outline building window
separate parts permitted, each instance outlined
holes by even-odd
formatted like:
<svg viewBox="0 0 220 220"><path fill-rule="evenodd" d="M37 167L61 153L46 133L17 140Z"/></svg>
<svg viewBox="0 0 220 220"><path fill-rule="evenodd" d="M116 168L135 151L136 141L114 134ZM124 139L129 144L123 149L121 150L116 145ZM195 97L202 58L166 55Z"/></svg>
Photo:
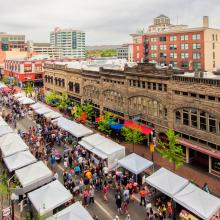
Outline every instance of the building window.
<svg viewBox="0 0 220 220"><path fill-rule="evenodd" d="M150 37L150 42L156 42L157 40L157 38L155 37L151 38Z"/></svg>
<svg viewBox="0 0 220 220"><path fill-rule="evenodd" d="M160 58L166 58L166 53L160 53Z"/></svg>
<svg viewBox="0 0 220 220"><path fill-rule="evenodd" d="M206 120L206 112L202 111L200 113L200 129L202 130L206 130L207 129Z"/></svg>
<svg viewBox="0 0 220 220"><path fill-rule="evenodd" d="M189 54L187 53L181 53L181 59L188 59L189 58Z"/></svg>
<svg viewBox="0 0 220 220"><path fill-rule="evenodd" d="M157 56L157 54L156 53L152 53L151 56L151 58L156 58Z"/></svg>
<svg viewBox="0 0 220 220"><path fill-rule="evenodd" d="M213 61L213 68L216 68L215 61Z"/></svg>
<svg viewBox="0 0 220 220"><path fill-rule="evenodd" d="M148 82L148 89L151 89L151 82Z"/></svg>
<svg viewBox="0 0 220 220"><path fill-rule="evenodd" d="M175 44L170 44L170 50L177 50L177 45Z"/></svg>
<svg viewBox="0 0 220 220"><path fill-rule="evenodd" d="M175 61L170 61L170 63L172 66L173 67L177 67L177 62Z"/></svg>
<svg viewBox="0 0 220 220"><path fill-rule="evenodd" d="M156 83L153 83L153 90L156 90Z"/></svg>
<svg viewBox="0 0 220 220"><path fill-rule="evenodd" d="M155 45L151 45L151 50L157 50L157 46Z"/></svg>
<svg viewBox="0 0 220 220"><path fill-rule="evenodd" d="M201 57L200 53L196 52L197 53L193 53L193 59L196 60L200 59Z"/></svg>
<svg viewBox="0 0 220 220"><path fill-rule="evenodd" d="M160 36L160 40L161 42L165 42L166 40L166 36Z"/></svg>
<svg viewBox="0 0 220 220"><path fill-rule="evenodd" d="M181 44L181 50L188 50L189 48L188 49L188 44Z"/></svg>
<svg viewBox="0 0 220 220"><path fill-rule="evenodd" d="M181 41L187 41L188 39L188 35L181 35Z"/></svg>
<svg viewBox="0 0 220 220"><path fill-rule="evenodd" d="M177 36L170 36L170 41L176 41L177 40Z"/></svg>
<svg viewBox="0 0 220 220"><path fill-rule="evenodd" d="M160 82L158 85L158 90L161 91L162 91L162 84Z"/></svg>
<svg viewBox="0 0 220 220"><path fill-rule="evenodd" d="M142 88L145 88L145 82L143 80L142 84Z"/></svg>
<svg viewBox="0 0 220 220"><path fill-rule="evenodd" d="M79 83L75 83L75 93L80 93L80 84Z"/></svg>
<svg viewBox="0 0 220 220"><path fill-rule="evenodd" d="M200 34L193 34L192 36L192 40L200 40Z"/></svg>
<svg viewBox="0 0 220 220"><path fill-rule="evenodd" d="M73 82L69 82L69 91L73 91L73 86L74 86Z"/></svg>
<svg viewBox="0 0 220 220"><path fill-rule="evenodd" d="M191 109L191 126L197 128L198 124L197 126L197 110L195 109Z"/></svg>
<svg viewBox="0 0 220 220"><path fill-rule="evenodd" d="M176 114L175 118L176 116L176 122L179 123L180 123L182 119L181 116L181 112L180 111L176 111L175 116Z"/></svg>
<svg viewBox="0 0 220 220"><path fill-rule="evenodd" d="M200 43L193 43L192 45L192 49L195 50L201 49L201 47Z"/></svg>
<svg viewBox="0 0 220 220"><path fill-rule="evenodd" d="M218 41L218 34L216 34L216 41Z"/></svg>
<svg viewBox="0 0 220 220"><path fill-rule="evenodd" d="M162 44L160 46L160 50L166 50L166 45Z"/></svg>
<svg viewBox="0 0 220 220"><path fill-rule="evenodd" d="M192 64L193 70L200 70L201 68L201 63L197 62L193 62Z"/></svg>
<svg viewBox="0 0 220 220"><path fill-rule="evenodd" d="M170 58L177 58L177 53L170 53Z"/></svg>
<svg viewBox="0 0 220 220"><path fill-rule="evenodd" d="M213 59L215 59L215 52L213 52Z"/></svg>
<svg viewBox="0 0 220 220"><path fill-rule="evenodd" d="M183 124L185 125L189 125L189 110L185 109L183 109Z"/></svg>
<svg viewBox="0 0 220 220"><path fill-rule="evenodd" d="M205 99L205 95L201 95L200 93L199 98L201 99Z"/></svg>
<svg viewBox="0 0 220 220"><path fill-rule="evenodd" d="M188 68L189 67L189 63L187 62L182 62L181 65L182 68Z"/></svg>
<svg viewBox="0 0 220 220"><path fill-rule="evenodd" d="M213 33L212 35L212 39L214 42L215 38L215 35Z"/></svg>
<svg viewBox="0 0 220 220"><path fill-rule="evenodd" d="M212 44L212 48L214 51L215 47L215 43Z"/></svg>

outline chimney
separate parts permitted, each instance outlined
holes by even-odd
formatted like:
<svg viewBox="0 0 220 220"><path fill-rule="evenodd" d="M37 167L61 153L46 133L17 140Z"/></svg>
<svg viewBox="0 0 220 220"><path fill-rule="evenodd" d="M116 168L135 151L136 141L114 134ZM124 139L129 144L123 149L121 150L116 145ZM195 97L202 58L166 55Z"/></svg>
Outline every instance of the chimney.
<svg viewBox="0 0 220 220"><path fill-rule="evenodd" d="M209 17L207 16L203 16L203 27L205 28L209 28Z"/></svg>

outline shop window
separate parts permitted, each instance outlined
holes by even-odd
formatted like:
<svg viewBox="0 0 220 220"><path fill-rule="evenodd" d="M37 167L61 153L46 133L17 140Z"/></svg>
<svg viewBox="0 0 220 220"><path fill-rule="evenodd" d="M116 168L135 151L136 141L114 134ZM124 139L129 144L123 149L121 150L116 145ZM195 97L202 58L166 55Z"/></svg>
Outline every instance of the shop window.
<svg viewBox="0 0 220 220"><path fill-rule="evenodd" d="M216 158L212 158L212 169L218 172L220 172L220 160Z"/></svg>

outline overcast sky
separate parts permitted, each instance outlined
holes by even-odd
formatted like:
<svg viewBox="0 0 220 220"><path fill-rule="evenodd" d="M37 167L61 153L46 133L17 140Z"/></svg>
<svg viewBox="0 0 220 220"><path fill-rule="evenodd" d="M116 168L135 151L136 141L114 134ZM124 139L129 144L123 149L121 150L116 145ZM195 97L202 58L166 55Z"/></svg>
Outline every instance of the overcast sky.
<svg viewBox="0 0 220 220"><path fill-rule="evenodd" d="M130 33L134 33L139 29L145 28L153 22L153 18L161 14L164 14L170 17L173 24L188 24L191 26L202 26L202 16L206 15L210 16L210 26L220 28L220 0L5 0L0 0L0 32L17 33L26 35L28 40L33 40L36 42L49 42L49 33L55 27L80 29L86 32L86 45L117 44L125 43L131 41Z"/></svg>

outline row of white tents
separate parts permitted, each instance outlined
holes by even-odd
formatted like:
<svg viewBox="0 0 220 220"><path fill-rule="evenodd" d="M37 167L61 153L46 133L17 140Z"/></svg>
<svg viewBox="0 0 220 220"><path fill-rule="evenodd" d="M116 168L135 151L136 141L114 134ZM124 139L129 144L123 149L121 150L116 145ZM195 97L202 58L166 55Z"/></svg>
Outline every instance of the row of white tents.
<svg viewBox="0 0 220 220"><path fill-rule="evenodd" d="M88 212L83 207L79 202L75 203L59 212L53 216L53 210L60 207L64 207L64 204L72 199L72 194L57 180L53 181L53 174L51 170L41 161L37 161L35 157L31 153L28 149L28 146L24 142L21 137L10 128L4 120L0 116L0 131L2 134L2 129L6 131L5 127L9 127L8 132L4 132L0 137L0 145L1 155L8 170L10 172L14 171L15 175L19 182L21 187L17 186L16 188L10 190L17 195L23 195L27 193L27 195L31 203L34 208L34 214L35 218L39 213L42 219L48 219L50 220L55 219L59 220L78 219L92 220L92 218Z"/></svg>

